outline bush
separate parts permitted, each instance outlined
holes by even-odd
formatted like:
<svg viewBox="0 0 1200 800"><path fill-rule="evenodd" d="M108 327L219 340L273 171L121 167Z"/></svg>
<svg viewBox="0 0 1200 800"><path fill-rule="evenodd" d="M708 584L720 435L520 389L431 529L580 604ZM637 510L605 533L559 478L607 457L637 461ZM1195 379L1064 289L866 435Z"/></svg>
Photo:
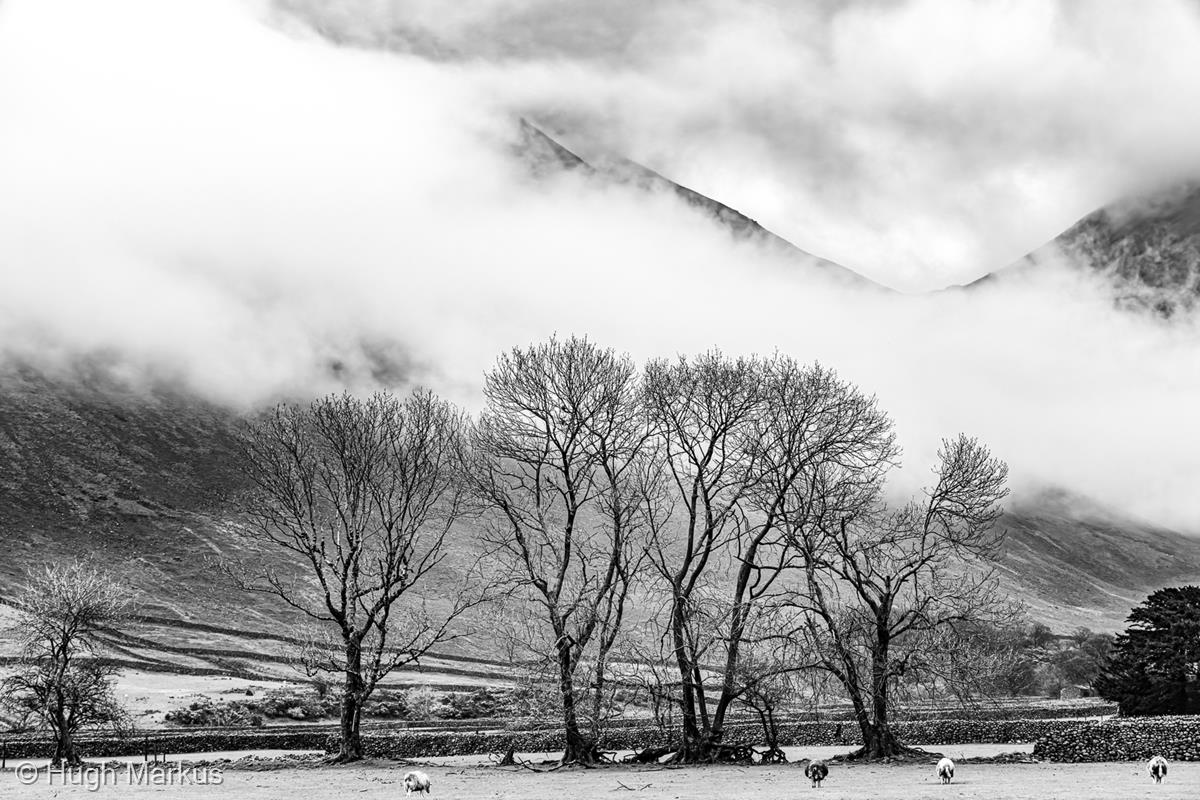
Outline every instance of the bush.
<svg viewBox="0 0 1200 800"><path fill-rule="evenodd" d="M409 690L405 696L410 718L418 720L428 720L433 718L434 709L437 701L437 696L429 686L423 686Z"/></svg>
<svg viewBox="0 0 1200 800"><path fill-rule="evenodd" d="M487 688L481 688L469 693L449 693L442 696L439 704L434 710L434 715L440 719L473 719L493 717L507 710L508 702L506 697Z"/></svg>
<svg viewBox="0 0 1200 800"><path fill-rule="evenodd" d="M254 720L256 716L258 725L262 724L262 715L252 715L242 704L216 704L209 698L202 698L186 708L170 711L165 716L165 721L185 727L248 727L255 724Z"/></svg>
<svg viewBox="0 0 1200 800"><path fill-rule="evenodd" d="M377 690L364 706L363 710L365 717L379 719L410 719L410 708L407 693L395 692L383 690Z"/></svg>
<svg viewBox="0 0 1200 800"><path fill-rule="evenodd" d="M240 699L222 703L218 703L209 698L202 698L186 708L170 711L164 716L167 722L186 727L256 727L264 724L265 719L320 720L337 714L338 706L334 699L323 699L315 694L298 695L279 690L275 690L257 698Z"/></svg>
<svg viewBox="0 0 1200 800"><path fill-rule="evenodd" d="M302 720L318 720L336 716L339 712L339 706L336 698L330 696L322 697L316 692L299 695L283 690L272 690L258 700L239 701L247 708L268 718Z"/></svg>

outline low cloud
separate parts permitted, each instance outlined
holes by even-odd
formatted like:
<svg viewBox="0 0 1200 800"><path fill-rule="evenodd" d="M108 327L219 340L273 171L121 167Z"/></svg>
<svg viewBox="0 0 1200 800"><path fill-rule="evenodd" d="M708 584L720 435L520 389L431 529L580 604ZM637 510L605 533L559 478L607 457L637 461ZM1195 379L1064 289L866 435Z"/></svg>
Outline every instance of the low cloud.
<svg viewBox="0 0 1200 800"><path fill-rule="evenodd" d="M962 430L978 435L1011 464L1018 488L1058 484L1163 522L1200 530L1200 434L1187 422L1200 399L1200 350L1192 323L1116 313L1100 285L1084 275L1052 268L979 291L910 296L858 290L820 279L804 265L742 242L675 197L565 174L537 178L514 152L521 113L561 131L580 150L630 155L759 219L804 247L892 285L946 285L1033 247L1130 177L1096 163L1128 154L1134 126L1112 138L1084 133L1104 117L1092 104L1136 93L1137 81L1102 87L1103 62L1133 50L1153 65L1161 56L1128 42L1111 52L1096 39L1122 19L1083 19L1083 8L1014 5L1014 16L953 11L933 22L928 4L822 4L788 14L780 6L569 4L557 12L542 2L482 2L436 16L432 4L348 4L345 16L321 15L300 6L252 6L230 0L5 0L0 15L0 338L7 353L48 363L99 353L240 407L349 384L424 382L467 406L478 404L481 375L500 350L558 333L583 333L641 359L720 346L731 353L783 351L830 365L878 396L897 421L909 462L902 484L923 481L939 437ZM1162 25L1177 50L1196 29L1179 8L1167 3L1137 30ZM1047 79L1042 89L1014 87L1032 63ZM988 31L1015 48L977 49ZM1061 27L1079 17L1063 57ZM1014 46L1029 33L1034 56Z"/></svg>

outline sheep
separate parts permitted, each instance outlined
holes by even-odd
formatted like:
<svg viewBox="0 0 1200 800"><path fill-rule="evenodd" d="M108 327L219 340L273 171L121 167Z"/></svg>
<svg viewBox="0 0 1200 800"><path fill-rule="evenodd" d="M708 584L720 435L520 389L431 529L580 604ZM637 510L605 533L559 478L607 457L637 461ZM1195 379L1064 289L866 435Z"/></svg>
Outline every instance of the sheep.
<svg viewBox="0 0 1200 800"><path fill-rule="evenodd" d="M1156 755L1149 761L1148 765L1149 773L1156 783L1161 783L1167 773L1168 763L1164 757Z"/></svg>
<svg viewBox="0 0 1200 800"><path fill-rule="evenodd" d="M406 795L413 793L429 793L431 789L431 782L429 776L422 771L416 770L407 773L404 777L403 781Z"/></svg>
<svg viewBox="0 0 1200 800"><path fill-rule="evenodd" d="M949 784L954 776L955 764L949 757L943 757L937 764L936 769L936 773L943 784Z"/></svg>
<svg viewBox="0 0 1200 800"><path fill-rule="evenodd" d="M828 768L824 761L811 761L804 769L804 775L811 780L811 786L814 788L820 788L822 781L828 776Z"/></svg>

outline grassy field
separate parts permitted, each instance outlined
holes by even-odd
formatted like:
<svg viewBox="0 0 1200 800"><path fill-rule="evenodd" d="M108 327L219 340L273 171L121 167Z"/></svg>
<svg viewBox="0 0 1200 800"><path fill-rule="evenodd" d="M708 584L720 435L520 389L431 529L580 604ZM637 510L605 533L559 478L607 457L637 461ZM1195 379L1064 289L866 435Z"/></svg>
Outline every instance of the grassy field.
<svg viewBox="0 0 1200 800"><path fill-rule="evenodd" d="M595 800L623 797L680 800L707 800L720 797L752 797L756 800L780 800L808 796L881 800L925 798L986 798L990 800L1049 800L1057 798L1195 798L1200 782L1200 764L1173 764L1165 784L1153 785L1142 764L1048 764L961 764L954 782L948 786L939 784L930 765L876 765L834 766L823 789L811 790L800 766L651 768L613 767L590 770L565 770L541 774L522 769L447 764L425 767L433 782L432 796L460 800L550 797ZM92 792L82 785L46 785L44 772L37 783L23 785L11 770L0 775L0 795L19 798L76 797L221 798L225 800L342 796L393 800L403 794L402 777L408 767L389 763L372 763L335 768L290 768L265 771L225 769L221 785L129 786L122 772L118 781Z"/></svg>

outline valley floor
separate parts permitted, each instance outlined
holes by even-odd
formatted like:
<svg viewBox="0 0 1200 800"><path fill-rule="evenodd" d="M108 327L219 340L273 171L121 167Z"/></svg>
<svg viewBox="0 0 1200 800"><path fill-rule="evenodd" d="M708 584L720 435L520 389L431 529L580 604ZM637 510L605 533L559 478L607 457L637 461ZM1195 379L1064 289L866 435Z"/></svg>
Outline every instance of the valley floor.
<svg viewBox="0 0 1200 800"><path fill-rule="evenodd" d="M752 797L756 800L781 800L807 796L893 800L921 798L977 798L991 800L1051 800L1055 798L1195 798L1200 787L1200 763L1173 763L1166 783L1154 786L1141 764L961 764L953 785L941 786L929 765L835 765L820 795L808 795L811 790L798 765L747 768L723 766L674 768L622 767L537 773L489 766L444 764L426 767L433 784L432 798L519 800L542 798L596 800L627 796L645 800L706 800L719 797ZM152 797L158 800L262 800L351 796L365 800L394 800L403 794L402 778L408 766L382 762L339 767L278 769L270 771L225 769L221 785L130 786L124 780L91 793L86 786L46 786L44 780L24 786L11 769L0 774L0 796L20 798Z"/></svg>

